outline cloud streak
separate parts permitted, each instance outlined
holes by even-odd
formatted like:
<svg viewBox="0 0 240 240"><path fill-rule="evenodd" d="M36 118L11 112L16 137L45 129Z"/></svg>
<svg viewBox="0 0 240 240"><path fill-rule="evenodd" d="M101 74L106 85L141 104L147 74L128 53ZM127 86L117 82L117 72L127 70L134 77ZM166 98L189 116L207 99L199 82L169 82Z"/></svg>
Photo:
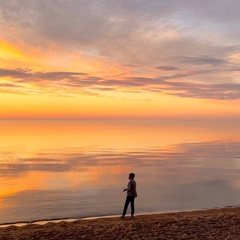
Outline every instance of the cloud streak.
<svg viewBox="0 0 240 240"><path fill-rule="evenodd" d="M34 72L29 69L0 69L0 79L9 78L13 81L11 82L0 83L0 92L17 92L26 94L43 93L41 94L51 93L58 94L59 89L60 91L59 96L63 92L65 93L94 95L99 94L105 94L103 92L120 90L124 91L134 89L138 92L148 92L157 93L166 92L167 94L174 95L181 97L196 98L200 98L221 100L228 99L240 99L240 83L198 83L187 80L197 75L201 75L205 76L209 71L200 71L185 73L186 74L181 73L152 78L142 77L123 77L108 79L92 76L88 74L80 72ZM39 91L32 92L29 88L28 84L34 85ZM177 68L171 67L171 70L179 70ZM167 66L167 72L170 71Z"/></svg>

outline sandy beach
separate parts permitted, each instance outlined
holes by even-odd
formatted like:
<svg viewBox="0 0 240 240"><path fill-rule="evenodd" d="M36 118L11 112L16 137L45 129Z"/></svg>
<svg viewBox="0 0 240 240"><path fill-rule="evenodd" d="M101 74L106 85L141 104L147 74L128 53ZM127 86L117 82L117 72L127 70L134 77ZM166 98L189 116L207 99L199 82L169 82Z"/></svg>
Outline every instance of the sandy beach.
<svg viewBox="0 0 240 240"><path fill-rule="evenodd" d="M147 239L151 240L158 239L172 239L214 239L218 240L225 239L230 239L235 240L240 239L240 208L224 208L222 209L217 209L197 211L173 213L169 213L146 215L139 215L133 218L127 217L123 220L117 217L104 218L84 220L79 220L72 222L48 223L43 225L31 224L19 227L15 226L0 228L0 239L3 240L19 239L23 240L52 239L57 240L90 239Z"/></svg>

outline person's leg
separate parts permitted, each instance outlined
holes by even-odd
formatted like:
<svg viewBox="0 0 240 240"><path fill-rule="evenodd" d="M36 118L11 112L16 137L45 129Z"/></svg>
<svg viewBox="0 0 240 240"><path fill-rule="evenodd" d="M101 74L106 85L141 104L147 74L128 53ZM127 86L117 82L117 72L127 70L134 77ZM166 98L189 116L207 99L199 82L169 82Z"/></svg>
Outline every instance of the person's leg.
<svg viewBox="0 0 240 240"><path fill-rule="evenodd" d="M131 201L130 199L131 205L131 216L133 217L134 216L135 208L134 202L135 198L136 197L131 197Z"/></svg>
<svg viewBox="0 0 240 240"><path fill-rule="evenodd" d="M126 199L123 211L122 216L123 217L125 217L129 203L130 203L130 199L128 195L126 198Z"/></svg>

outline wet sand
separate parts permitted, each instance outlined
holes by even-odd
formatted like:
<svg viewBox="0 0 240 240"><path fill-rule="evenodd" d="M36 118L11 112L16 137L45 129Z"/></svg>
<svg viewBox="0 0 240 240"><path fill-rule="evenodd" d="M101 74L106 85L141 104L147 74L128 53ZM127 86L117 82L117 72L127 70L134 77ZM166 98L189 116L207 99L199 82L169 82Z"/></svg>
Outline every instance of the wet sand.
<svg viewBox="0 0 240 240"><path fill-rule="evenodd" d="M15 226L0 228L0 239L3 240L19 239L24 240L46 240L50 239L59 240L91 239L95 240L106 239L120 240L129 239L147 239L151 240L160 239L190 239L204 240L208 239L225 240L229 239L236 240L240 239L240 208L225 208L223 209L214 209L210 210L186 212L157 214L149 215L140 215L133 218L127 217L123 220L117 217L83 220L79 220L72 222L48 223L43 225L31 224L19 227Z"/></svg>

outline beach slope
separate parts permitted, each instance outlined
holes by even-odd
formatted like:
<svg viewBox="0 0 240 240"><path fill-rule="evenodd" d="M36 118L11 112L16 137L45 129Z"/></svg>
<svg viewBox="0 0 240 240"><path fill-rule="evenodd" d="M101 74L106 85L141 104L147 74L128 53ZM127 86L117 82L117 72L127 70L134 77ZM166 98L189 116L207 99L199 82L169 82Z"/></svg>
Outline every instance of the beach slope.
<svg viewBox="0 0 240 240"><path fill-rule="evenodd" d="M72 222L48 223L44 225L31 224L21 227L11 226L3 228L0 228L0 239L3 240L19 239L24 240L39 240L52 239L56 240L97 239L114 239L112 240L121 239L147 239L151 240L160 239L192 239L202 240L210 239L223 240L230 239L235 240L240 239L240 208L225 208L223 209L216 209L199 211L172 213L168 213L148 215L140 215L133 218L128 217L124 220L115 217L113 218L105 218L85 220L79 220Z"/></svg>

